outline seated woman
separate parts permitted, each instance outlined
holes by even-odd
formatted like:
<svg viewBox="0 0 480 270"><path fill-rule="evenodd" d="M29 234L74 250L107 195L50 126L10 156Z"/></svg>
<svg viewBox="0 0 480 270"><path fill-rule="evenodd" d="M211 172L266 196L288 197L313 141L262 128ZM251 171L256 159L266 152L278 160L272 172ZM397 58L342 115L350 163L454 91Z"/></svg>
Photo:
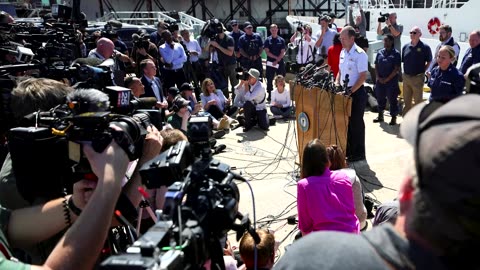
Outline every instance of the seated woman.
<svg viewBox="0 0 480 270"><path fill-rule="evenodd" d="M274 82L275 84L275 88L272 92L271 103L270 111L271 111L275 118L289 118L291 114L293 109L290 96L290 92L285 87L285 78L281 75L277 75Z"/></svg>
<svg viewBox="0 0 480 270"><path fill-rule="evenodd" d="M204 110L210 113L214 117L219 120L226 117L231 125L235 121L228 116L234 115L238 109L237 107L230 107L230 100L225 97L220 89L216 89L215 85L212 79L208 78L203 81L202 86L201 102L202 102Z"/></svg>
<svg viewBox="0 0 480 270"><path fill-rule="evenodd" d="M351 182L348 176L343 171L330 171L330 161L329 161L326 148L319 139L314 139L305 146L302 159L301 170L302 179L297 184L297 199L298 221L298 227L302 234L305 235L314 231L327 230L340 231L352 233L359 233L359 221L355 213L355 208Z"/></svg>
<svg viewBox="0 0 480 270"><path fill-rule="evenodd" d="M360 223L360 227L362 231L367 228L367 221L366 223L367 215L367 210L363 202L364 200L364 195L361 184L360 180L356 174L355 170L348 168L345 161L345 156L341 148L335 145L331 145L327 147L327 151L328 157L330 161L330 170L335 171L339 170L347 174L349 178L352 185L354 199L355 209L355 213Z"/></svg>

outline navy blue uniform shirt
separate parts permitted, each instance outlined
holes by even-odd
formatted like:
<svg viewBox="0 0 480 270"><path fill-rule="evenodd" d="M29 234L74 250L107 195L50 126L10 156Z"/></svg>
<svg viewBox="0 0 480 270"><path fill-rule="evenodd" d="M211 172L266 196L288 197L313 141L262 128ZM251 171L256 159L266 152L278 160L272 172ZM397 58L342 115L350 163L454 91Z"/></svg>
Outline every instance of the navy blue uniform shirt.
<svg viewBox="0 0 480 270"><path fill-rule="evenodd" d="M285 41L282 37L278 36L276 38L272 38L272 36L268 36L264 43L264 49L267 48L269 49L270 53L271 53L276 56L279 56L281 52L282 49L285 49L286 45L285 46ZM267 61L275 61L277 60L272 58L268 56L267 56Z"/></svg>
<svg viewBox="0 0 480 270"><path fill-rule="evenodd" d="M414 47L411 43L405 45L402 50L402 61L404 64L404 73L412 76L420 74L425 72L425 66L426 62L432 62L432 55L430 47L426 44L421 41Z"/></svg>
<svg viewBox="0 0 480 270"><path fill-rule="evenodd" d="M460 71L464 74L467 72L468 68L474 64L479 63L480 63L480 45L478 45L478 46L472 49L473 48L469 48L466 52L462 60Z"/></svg>
<svg viewBox="0 0 480 270"><path fill-rule="evenodd" d="M244 36L245 32L241 30L240 31L236 33L237 32L233 32L233 31L228 34L234 39L235 47L234 45L235 49L235 52L238 52L239 50L239 39L243 34Z"/></svg>
<svg viewBox="0 0 480 270"><path fill-rule="evenodd" d="M463 75L457 68L452 65L451 63L447 70L441 70L439 66L435 67L432 71L430 80L428 81L428 85L431 89L431 93L430 98L431 101L440 101L445 102L450 100L462 94L465 83L465 79Z"/></svg>
<svg viewBox="0 0 480 270"><path fill-rule="evenodd" d="M239 39L239 49L243 49L247 55L251 56L260 55L260 48L264 47L263 46L263 42L261 36L257 33L253 33L252 35L248 35L246 34L242 35Z"/></svg>
<svg viewBox="0 0 480 270"><path fill-rule="evenodd" d="M377 52L375 61L375 65L377 65L378 70L377 70L379 78L386 78L394 71L395 67L399 67L401 64L401 58L400 54L397 50L393 48L389 51L384 48ZM398 74L388 82L389 83L398 83Z"/></svg>

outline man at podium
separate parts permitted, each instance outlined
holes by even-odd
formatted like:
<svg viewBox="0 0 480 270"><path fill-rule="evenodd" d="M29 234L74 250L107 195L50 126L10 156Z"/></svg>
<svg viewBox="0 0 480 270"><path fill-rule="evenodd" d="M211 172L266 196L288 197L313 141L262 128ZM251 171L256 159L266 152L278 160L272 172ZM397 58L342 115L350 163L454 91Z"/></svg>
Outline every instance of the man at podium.
<svg viewBox="0 0 480 270"><path fill-rule="evenodd" d="M353 27L347 25L340 33L340 39L343 48L340 55L339 73L337 75L335 85L342 86L345 91L352 99L351 114L348 125L346 154L348 162L354 162L366 159L365 152L365 126L363 118L367 100L367 94L363 84L366 78L368 69L368 57L364 50L355 44L355 31Z"/></svg>

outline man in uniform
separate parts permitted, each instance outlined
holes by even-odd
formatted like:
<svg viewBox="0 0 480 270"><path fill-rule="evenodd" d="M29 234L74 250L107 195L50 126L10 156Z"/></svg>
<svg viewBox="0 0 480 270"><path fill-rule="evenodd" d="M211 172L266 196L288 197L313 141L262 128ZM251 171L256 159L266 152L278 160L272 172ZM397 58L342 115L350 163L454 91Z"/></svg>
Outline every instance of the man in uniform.
<svg viewBox="0 0 480 270"><path fill-rule="evenodd" d="M239 50L242 57L240 61L242 66L244 70L248 70L251 68L257 69L260 73L261 77L263 77L263 68L262 63L261 54L263 50L263 42L261 36L257 33L253 33L253 26L250 22L246 22L244 30L246 34L239 38Z"/></svg>
<svg viewBox="0 0 480 270"><path fill-rule="evenodd" d="M372 121L375 123L383 122L384 118L383 111L386 106L386 99L388 99L390 106L390 113L391 117L390 125L396 125L396 117L398 113L398 100L397 100L399 92L398 77L398 71L400 70L401 62L401 57L399 52L393 48L394 38L391 34L384 35L384 49L381 49L377 54L375 61L376 82L375 89L376 97L378 101L378 117Z"/></svg>
<svg viewBox="0 0 480 270"><path fill-rule="evenodd" d="M266 73L267 83L267 90L268 94L267 101L271 102L271 92L273 89L273 85L272 81L275 74L285 76L286 72L285 68L285 64L283 58L285 54L285 48L286 46L285 41L282 37L278 36L278 27L276 24L272 24L270 27L271 36L267 37L264 44L264 49L267 55Z"/></svg>
<svg viewBox="0 0 480 270"><path fill-rule="evenodd" d="M425 72L429 66L432 59L431 49L428 45L423 43L420 39L422 32L418 26L414 26L410 31L411 43L406 44L401 51L404 71L403 78L403 96L405 105L403 113L404 116L412 107L412 97L415 104L420 104L423 100L423 89L425 74Z"/></svg>
<svg viewBox="0 0 480 270"><path fill-rule="evenodd" d="M347 144L346 155L349 163L366 159L365 152L365 126L363 118L367 100L367 94L363 84L366 78L368 69L368 57L364 50L359 47L355 44L355 39L356 33L354 27L346 26L340 33L340 38L343 48L340 57L339 73L337 74L336 83L337 86L347 83L347 85L342 85L348 90L346 94L350 94L352 99L351 114L349 121L347 136Z"/></svg>

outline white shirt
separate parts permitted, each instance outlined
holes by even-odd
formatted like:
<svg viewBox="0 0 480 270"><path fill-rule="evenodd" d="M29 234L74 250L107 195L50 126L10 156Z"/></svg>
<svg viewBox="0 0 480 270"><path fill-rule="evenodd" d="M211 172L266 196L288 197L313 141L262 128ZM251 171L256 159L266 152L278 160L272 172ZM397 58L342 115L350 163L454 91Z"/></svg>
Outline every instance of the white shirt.
<svg viewBox="0 0 480 270"><path fill-rule="evenodd" d="M279 93L277 89L274 89L271 94L271 103L273 104L274 102L282 105L283 108L287 108L291 106L291 101L290 94L289 90L284 88L284 91L281 93Z"/></svg>
<svg viewBox="0 0 480 270"><path fill-rule="evenodd" d="M294 42L295 43L293 44L298 46L298 50L297 57L296 59L298 64L304 64L312 61L314 58L313 51L314 53L315 42L316 42L314 38L311 38L310 42L305 41L307 40L302 40L302 42L300 42L300 37L297 37Z"/></svg>
<svg viewBox="0 0 480 270"><path fill-rule="evenodd" d="M266 93L264 88L260 81L257 80L257 81L254 85L250 86L250 91L247 91L244 96L246 101L250 101L256 104L256 110L258 111L266 109L266 104L265 102L266 98Z"/></svg>
<svg viewBox="0 0 480 270"><path fill-rule="evenodd" d="M341 75L341 84L343 85L345 77L348 73L349 77L348 87L353 86L357 81L359 79L360 73L368 71L368 57L364 50L359 47L354 43L351 49L348 52L344 47L340 54L340 59L339 68Z"/></svg>
<svg viewBox="0 0 480 270"><path fill-rule="evenodd" d="M202 53L202 50L197 40L192 40L188 42L184 40L185 41L183 41L188 51L191 52L194 51L198 53L198 55L191 54L190 52L190 63L191 62L197 62L199 58L198 56Z"/></svg>

